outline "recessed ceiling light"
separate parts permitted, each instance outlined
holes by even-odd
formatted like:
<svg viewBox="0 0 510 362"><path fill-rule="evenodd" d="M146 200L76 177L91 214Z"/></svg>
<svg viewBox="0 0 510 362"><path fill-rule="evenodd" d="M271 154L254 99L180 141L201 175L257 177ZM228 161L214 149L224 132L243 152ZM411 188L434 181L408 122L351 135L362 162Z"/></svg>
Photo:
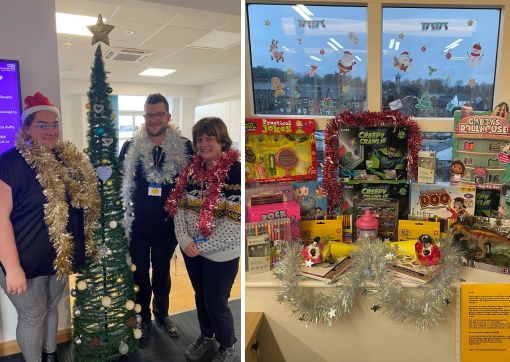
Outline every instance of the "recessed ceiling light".
<svg viewBox="0 0 510 362"><path fill-rule="evenodd" d="M134 31L130 30L126 30L125 32L124 30L124 34L128 36L130 36L134 35Z"/></svg>
<svg viewBox="0 0 510 362"><path fill-rule="evenodd" d="M166 76L176 71L177 70L172 69L154 68L149 68L142 72L138 74L144 76L149 76L162 77Z"/></svg>
<svg viewBox="0 0 510 362"><path fill-rule="evenodd" d="M61 13L56 12L56 25L57 33L66 34L86 36L91 36L93 35L87 27L91 25L95 25L97 21L97 17L84 16L80 15ZM103 21L106 22L107 18L103 18Z"/></svg>

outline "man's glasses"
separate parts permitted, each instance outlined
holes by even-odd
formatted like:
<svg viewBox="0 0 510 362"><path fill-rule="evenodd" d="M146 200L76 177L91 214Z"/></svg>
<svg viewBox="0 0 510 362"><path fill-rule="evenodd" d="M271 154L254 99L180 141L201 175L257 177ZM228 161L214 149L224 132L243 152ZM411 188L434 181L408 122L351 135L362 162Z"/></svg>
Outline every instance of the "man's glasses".
<svg viewBox="0 0 510 362"><path fill-rule="evenodd" d="M42 130L46 130L51 128L52 129L59 129L61 125L57 121L57 123L50 124L44 123L36 123L35 126L36 127Z"/></svg>
<svg viewBox="0 0 510 362"><path fill-rule="evenodd" d="M167 112L159 112L155 113L148 113L143 115L144 118L147 119L162 118L167 115Z"/></svg>

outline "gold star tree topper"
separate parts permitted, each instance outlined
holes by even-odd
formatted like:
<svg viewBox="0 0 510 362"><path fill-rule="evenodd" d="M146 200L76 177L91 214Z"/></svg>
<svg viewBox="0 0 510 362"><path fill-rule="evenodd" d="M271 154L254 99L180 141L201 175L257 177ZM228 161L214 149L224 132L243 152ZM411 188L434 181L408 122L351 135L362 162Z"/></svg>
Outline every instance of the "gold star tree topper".
<svg viewBox="0 0 510 362"><path fill-rule="evenodd" d="M108 34L112 31L115 26L104 24L103 21L101 14L99 14L98 19L95 25L87 26L88 29L93 33L92 44L93 45L94 45L99 42L102 42L109 46L109 43Z"/></svg>

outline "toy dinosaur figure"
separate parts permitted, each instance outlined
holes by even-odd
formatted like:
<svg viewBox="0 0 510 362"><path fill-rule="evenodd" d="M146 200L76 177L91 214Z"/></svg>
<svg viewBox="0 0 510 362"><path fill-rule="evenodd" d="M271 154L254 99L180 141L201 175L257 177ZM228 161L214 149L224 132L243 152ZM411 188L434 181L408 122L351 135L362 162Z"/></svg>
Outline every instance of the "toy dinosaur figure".
<svg viewBox="0 0 510 362"><path fill-rule="evenodd" d="M486 247L488 244L490 250L491 246L498 245L502 245L506 246L510 249L510 239L499 234L491 230L479 228L471 227L465 225L457 222L450 226L454 233L462 235L460 241L475 242L478 250L475 255L475 259L481 259L485 257L487 253L487 249Z"/></svg>

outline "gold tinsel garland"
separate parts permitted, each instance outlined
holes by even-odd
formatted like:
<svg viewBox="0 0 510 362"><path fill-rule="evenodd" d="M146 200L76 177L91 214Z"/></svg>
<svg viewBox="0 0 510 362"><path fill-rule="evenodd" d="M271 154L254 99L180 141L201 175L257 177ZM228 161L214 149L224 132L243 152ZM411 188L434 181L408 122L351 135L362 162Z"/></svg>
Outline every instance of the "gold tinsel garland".
<svg viewBox="0 0 510 362"><path fill-rule="evenodd" d="M16 139L16 147L28 164L36 173L36 177L41 186L47 201L44 207L44 218L48 229L49 237L57 254L54 265L57 277L61 279L66 278L72 271L73 236L67 230L68 219L69 215L66 196L68 194L72 207L84 209L84 215L86 254L91 257L95 257L96 253L94 245L93 236L99 216L100 200L97 188L97 176L89 161L84 154L80 152L69 142L58 142L53 151L32 140L27 140L21 131Z"/></svg>
<svg viewBox="0 0 510 362"><path fill-rule="evenodd" d="M462 253L453 243L453 234L448 234L447 238L441 240L441 272L425 285L418 287L403 287L388 270L387 265L396 255L396 248L387 243L365 240L359 241L359 250L355 253L353 262L348 272L342 276L336 285L326 292L315 292L315 288L300 286L299 282L303 279L299 276L300 268L303 263L302 244L298 242L288 243L284 250L284 254L275 270L275 274L282 284L277 296L279 301L290 306L291 310L300 320L317 324L325 322L331 325L333 320L350 314L355 301L362 294L371 295L374 299L373 311L380 310L393 320L410 324L421 330L425 330L431 325L438 325L444 318L444 311L454 296L453 283L459 280Z"/></svg>

